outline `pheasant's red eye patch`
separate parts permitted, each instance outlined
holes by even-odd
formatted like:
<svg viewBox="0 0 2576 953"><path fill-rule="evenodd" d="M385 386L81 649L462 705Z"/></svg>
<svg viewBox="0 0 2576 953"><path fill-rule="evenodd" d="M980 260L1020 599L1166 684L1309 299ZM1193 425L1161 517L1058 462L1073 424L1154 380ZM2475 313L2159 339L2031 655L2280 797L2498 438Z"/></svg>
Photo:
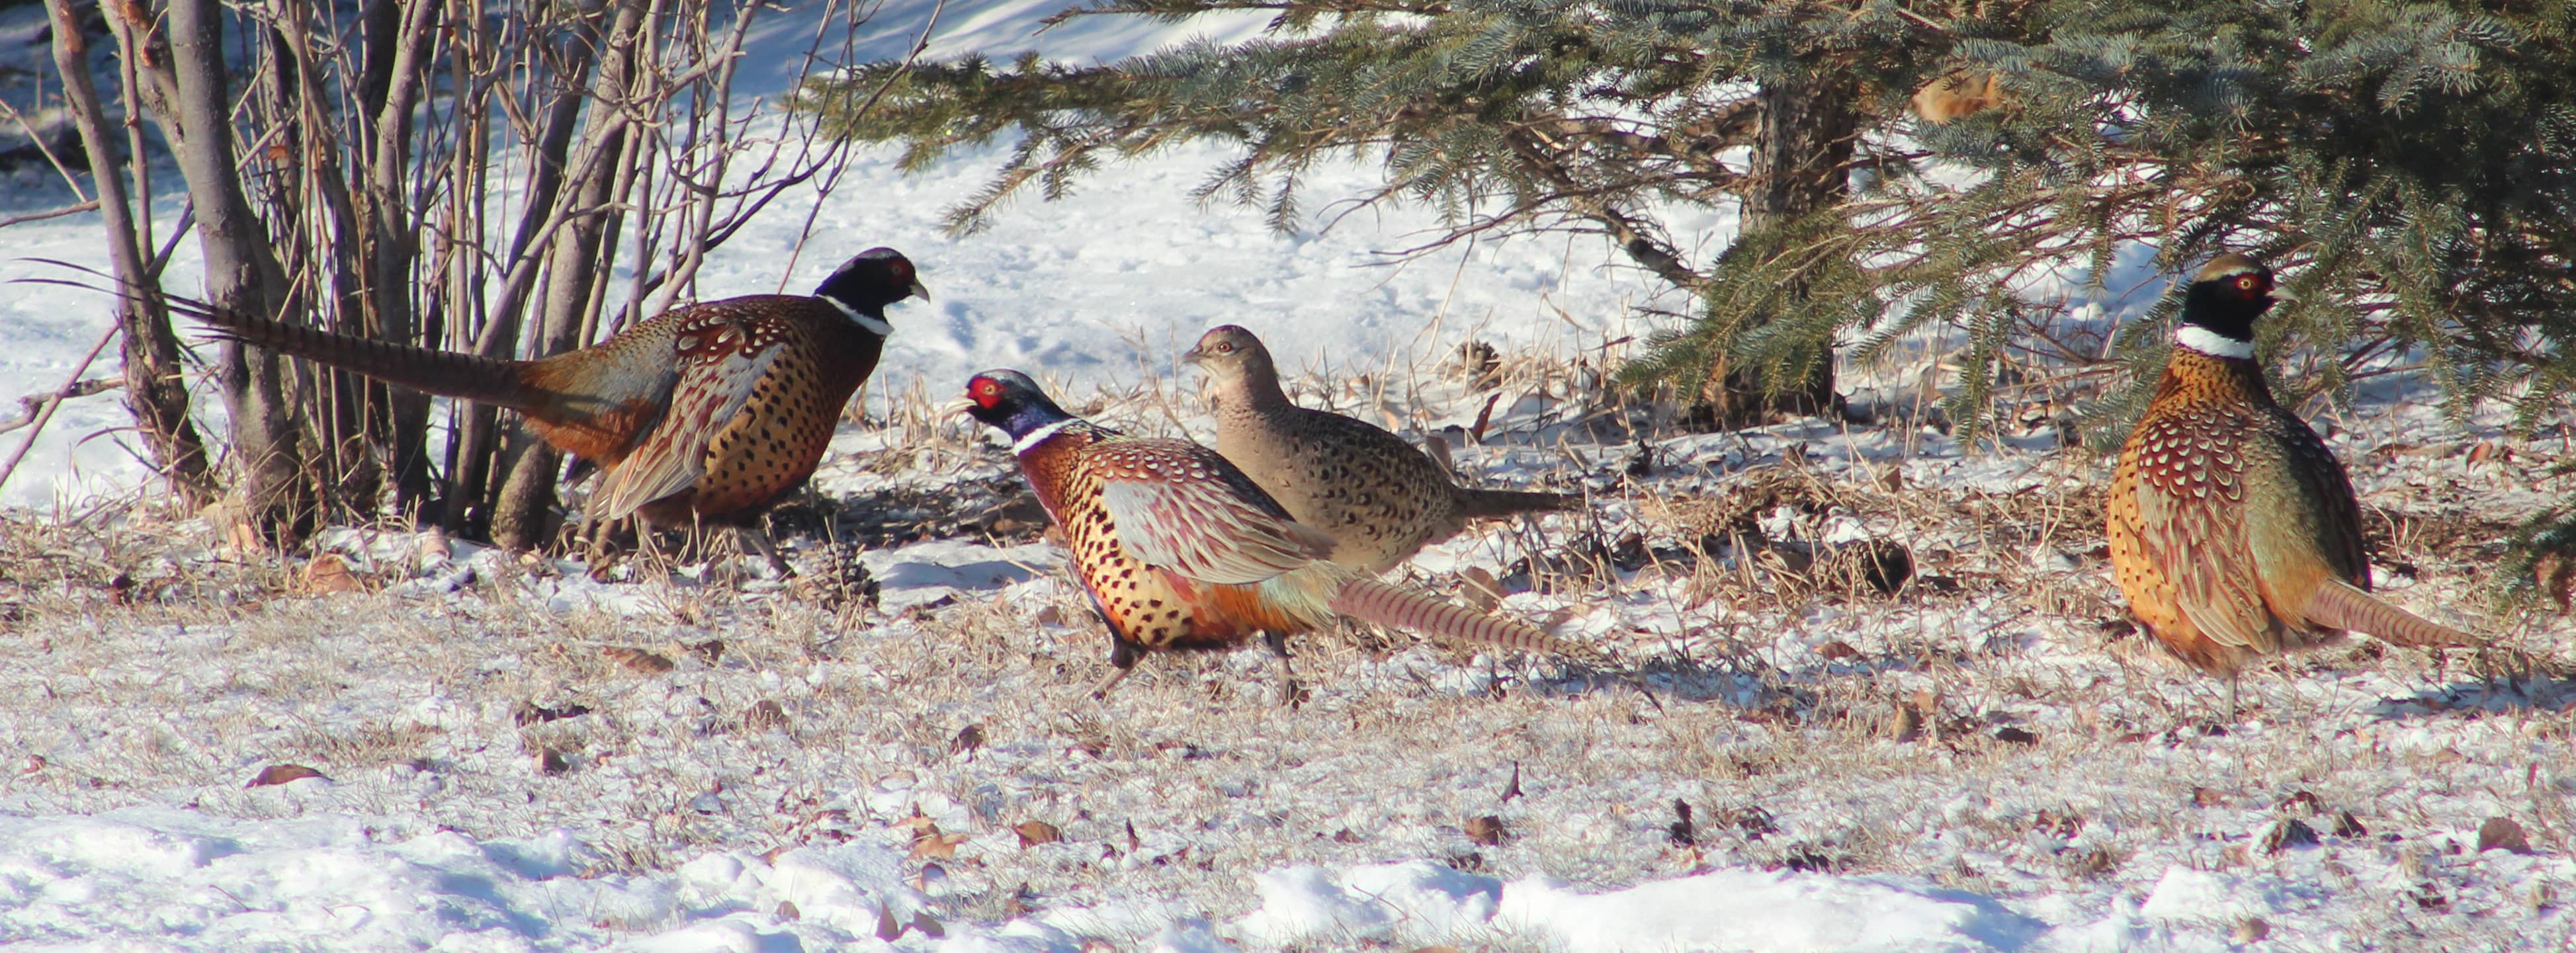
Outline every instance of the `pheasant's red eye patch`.
<svg viewBox="0 0 2576 953"><path fill-rule="evenodd" d="M978 405L989 409L995 406L1001 398L1001 387L990 378L977 378L970 385L970 396Z"/></svg>

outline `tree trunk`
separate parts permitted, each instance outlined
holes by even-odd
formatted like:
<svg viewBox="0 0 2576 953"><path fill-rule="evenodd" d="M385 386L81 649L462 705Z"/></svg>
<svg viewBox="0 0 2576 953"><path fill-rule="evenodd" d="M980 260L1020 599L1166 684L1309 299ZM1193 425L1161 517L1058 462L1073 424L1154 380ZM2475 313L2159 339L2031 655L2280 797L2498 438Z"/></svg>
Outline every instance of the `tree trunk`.
<svg viewBox="0 0 2576 953"><path fill-rule="evenodd" d="M538 354L554 354L580 346L583 328L595 302L594 287L606 279L598 265L611 211L582 212L557 233L550 254L536 345ZM556 477L562 467L561 453L531 437L521 427L520 448L511 461L494 510L493 529L496 544L521 549L539 544L550 535L546 517L554 500ZM574 184L574 208L596 210L609 199L615 185L617 162L603 161L591 164L584 179ZM595 146L615 152L627 137L614 132Z"/></svg>
<svg viewBox="0 0 2576 953"><path fill-rule="evenodd" d="M604 207L613 196L624 151L632 146L625 115L616 109L592 109L579 156L564 186L571 195L557 213L573 215L551 237L535 352L552 355L581 345L585 326L598 300L594 289L607 279L601 264L611 221L622 213ZM562 464L561 454L531 437L521 427L516 450L504 457L507 470L493 511L493 539L508 548L529 548L544 542L552 533L547 521ZM601 58L598 80L605 101L623 99L634 62L636 39L645 22L640 5L621 6L616 24L607 32L609 55Z"/></svg>
<svg viewBox="0 0 2576 953"><path fill-rule="evenodd" d="M442 342L420 340L412 307L411 271L418 252L411 203L404 190L412 147L411 114L425 87L428 47L438 0L409 0L391 37L369 36L366 80L362 108L375 110L367 116L373 135L366 154L369 174L361 214L365 228L367 308L374 331L384 340L438 348ZM426 443L429 397L416 391L370 387L371 405L386 409L383 415L370 414L370 438L377 442L395 484L395 504L402 518L419 518L432 490ZM396 46L380 85L375 68L386 44ZM370 16L369 26L381 26L382 16Z"/></svg>
<svg viewBox="0 0 2576 953"><path fill-rule="evenodd" d="M83 138L120 296L119 308L125 400L161 472L186 509L192 512L215 500L217 489L202 441L189 418L189 401L170 318L158 299L141 291L158 283L147 264L102 107L89 72L88 44L69 0L47 0L55 37L54 56L65 87L64 94Z"/></svg>
<svg viewBox="0 0 2576 953"><path fill-rule="evenodd" d="M1848 166L1854 154L1860 127L1855 80L1845 74L1829 71L1766 82L1756 89L1757 117L1740 233L1750 237L1836 206L1849 195ZM1745 369L1729 367L1723 355L1711 369L1703 396L1723 426L1755 423L1774 410L1812 415L1840 408L1830 354L1824 356L1802 382L1765 382ZM1804 299L1803 289L1790 288L1789 298Z"/></svg>
<svg viewBox="0 0 2576 953"><path fill-rule="evenodd" d="M222 12L215 0L174 0L168 11L171 93L161 124L172 143L198 218L208 300L215 306L275 317L286 302L284 274L270 250L270 239L245 198L233 142L228 74L222 47ZM239 520L265 537L287 544L309 531L315 513L312 491L304 478L303 454L277 356L227 341L219 350L218 383L230 415L234 450L241 468Z"/></svg>
<svg viewBox="0 0 2576 953"><path fill-rule="evenodd" d="M323 100L323 80L301 19L283 10L266 31L268 69L256 72L263 90L251 98L272 156L293 157L278 174L255 176L272 233L287 239L274 249L286 272L314 283L314 315L338 315L335 330L364 334L349 318L361 312L362 289L353 210L334 139L330 105ZM384 471L370 451L367 437L370 388L381 387L360 375L309 362L287 365L296 393L305 403L302 414L309 435L308 462L321 483L325 518L371 517L380 503Z"/></svg>
<svg viewBox="0 0 2576 953"><path fill-rule="evenodd" d="M562 202L560 195L571 149L585 102L584 90L597 59L596 19L585 18L569 42L558 47L550 61L558 64L558 84L537 133L527 199L507 256L501 259L505 277L473 350L488 357L512 358L520 339L522 319L540 258L530 246L554 216L570 214L576 203ZM463 410L449 501L441 523L453 532L464 528L470 504L484 502L487 517L499 508L500 493L487 494L500 428L494 408L475 406ZM524 450L526 435L520 433L507 453L500 453L505 477Z"/></svg>

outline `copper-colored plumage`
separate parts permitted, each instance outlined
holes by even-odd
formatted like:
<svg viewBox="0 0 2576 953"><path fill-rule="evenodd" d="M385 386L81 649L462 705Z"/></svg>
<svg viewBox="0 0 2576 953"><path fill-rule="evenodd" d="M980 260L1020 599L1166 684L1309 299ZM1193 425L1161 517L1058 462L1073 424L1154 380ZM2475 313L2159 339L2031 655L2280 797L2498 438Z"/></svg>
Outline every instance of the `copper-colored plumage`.
<svg viewBox="0 0 2576 953"><path fill-rule="evenodd" d="M1074 570L1112 632L1116 672L1096 690L1106 691L1143 651L1234 648L1260 634L1273 640L1312 629L1339 615L1522 650L1569 653L1568 646L1522 623L1480 614L1418 592L1386 585L1327 559L1335 543L1329 534L1297 522L1250 478L1214 451L1188 441L1126 437L1066 414L1017 371L989 371L972 379L960 408L1015 437L1023 475L1063 533Z"/></svg>
<svg viewBox="0 0 2576 953"><path fill-rule="evenodd" d="M1344 565L1379 574L1411 558L1424 547L1457 536L1470 520L1580 507L1580 495L1475 489L1459 486L1445 469L1398 435L1351 417L1295 406L1282 391L1271 356L1258 338L1242 327L1227 325L1208 330L1186 357L1204 369L1215 387L1218 451L1274 497L1298 521L1330 533L1337 541L1331 559Z"/></svg>
<svg viewBox="0 0 2576 953"><path fill-rule="evenodd" d="M2244 256L2222 255L2201 270L2188 294L2175 347L2148 408L2123 448L2110 490L2107 530L2116 577L2133 613L2153 636L2186 662L2205 671L2230 677L2256 658L2314 646L2348 629L2406 646L2449 645L2469 641L2467 633L2431 623L2372 595L2358 504L2343 466L2317 434L2272 397L2251 351L2251 324L2273 300L2270 272Z"/></svg>
<svg viewBox="0 0 2576 953"><path fill-rule="evenodd" d="M852 258L810 296L752 295L682 307L637 324L596 345L534 360L514 361L386 343L174 300L176 309L217 327L221 335L427 392L516 409L546 442L601 468L594 515L610 520L633 514L659 526L751 526L766 509L805 481L817 466L849 397L877 365L887 330L884 306L923 293L909 260L881 247Z"/></svg>

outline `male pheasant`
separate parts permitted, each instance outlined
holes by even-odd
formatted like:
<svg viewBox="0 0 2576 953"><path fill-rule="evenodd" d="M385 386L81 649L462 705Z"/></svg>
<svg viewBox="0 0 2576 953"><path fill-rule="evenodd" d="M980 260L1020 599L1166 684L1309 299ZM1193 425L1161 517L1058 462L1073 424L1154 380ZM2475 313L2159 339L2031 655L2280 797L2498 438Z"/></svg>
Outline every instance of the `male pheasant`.
<svg viewBox="0 0 2576 953"><path fill-rule="evenodd" d="M2195 668L2229 678L2231 701L2238 671L2256 658L2314 646L2348 629L2404 646L2430 646L2466 643L2468 634L2418 617L2372 595L2356 497L2345 470L2321 438L2296 415L2275 402L2253 357L2252 325L2275 301L2272 272L2248 257L2230 253L2209 261L2187 290L2170 358L2150 404L2123 448L2111 487L2106 527L2117 580L2133 612L2154 637Z"/></svg>
<svg viewBox="0 0 2576 953"><path fill-rule="evenodd" d="M1295 521L1268 493L1212 449L1184 440L1127 437L1064 412L1021 372L995 369L972 377L957 408L1011 436L1023 475L1064 535L1075 570L1111 632L1113 672L1093 689L1097 698L1122 679L1144 651L1230 649L1259 634L1281 660L1281 698L1293 703L1297 692L1286 670L1285 636L1311 630L1337 615L1520 650L1571 654L1569 647L1526 624L1481 614L1419 592L1396 588L1326 559L1335 546L1331 535Z"/></svg>
<svg viewBox="0 0 2576 953"><path fill-rule="evenodd" d="M1331 534L1336 541L1331 559L1345 566L1380 574L1411 558L1425 546L1455 537L1473 519L1504 517L1523 512L1577 509L1583 501L1579 495L1475 489L1459 486L1442 467L1409 442L1381 428L1350 417L1296 406L1283 394L1270 353L1257 337L1240 326L1227 325L1210 329L1184 358L1202 368L1215 385L1218 452L1252 478L1299 522Z"/></svg>
<svg viewBox="0 0 2576 953"><path fill-rule="evenodd" d="M592 346L534 360L504 360L377 341L174 300L174 308L217 327L219 335L430 393L519 410L546 442L601 469L593 500L597 518L614 519L633 514L661 527L734 526L783 574L787 568L758 523L768 508L804 482L816 468L850 395L874 371L891 328L883 308L908 297L928 297L909 259L881 246L847 260L809 296L753 294L670 310Z"/></svg>

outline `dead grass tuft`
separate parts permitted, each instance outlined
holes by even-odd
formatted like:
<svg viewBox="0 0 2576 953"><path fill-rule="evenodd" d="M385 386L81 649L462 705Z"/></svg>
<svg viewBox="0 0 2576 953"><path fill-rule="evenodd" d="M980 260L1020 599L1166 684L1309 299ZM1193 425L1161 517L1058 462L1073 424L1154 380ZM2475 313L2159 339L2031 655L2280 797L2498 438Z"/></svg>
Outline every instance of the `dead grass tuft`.
<svg viewBox="0 0 2576 953"><path fill-rule="evenodd" d="M359 769L398 764L419 766L428 764L431 743L446 733L441 729L416 723L372 723L346 729L315 727L291 736L284 742L283 751L343 769Z"/></svg>

